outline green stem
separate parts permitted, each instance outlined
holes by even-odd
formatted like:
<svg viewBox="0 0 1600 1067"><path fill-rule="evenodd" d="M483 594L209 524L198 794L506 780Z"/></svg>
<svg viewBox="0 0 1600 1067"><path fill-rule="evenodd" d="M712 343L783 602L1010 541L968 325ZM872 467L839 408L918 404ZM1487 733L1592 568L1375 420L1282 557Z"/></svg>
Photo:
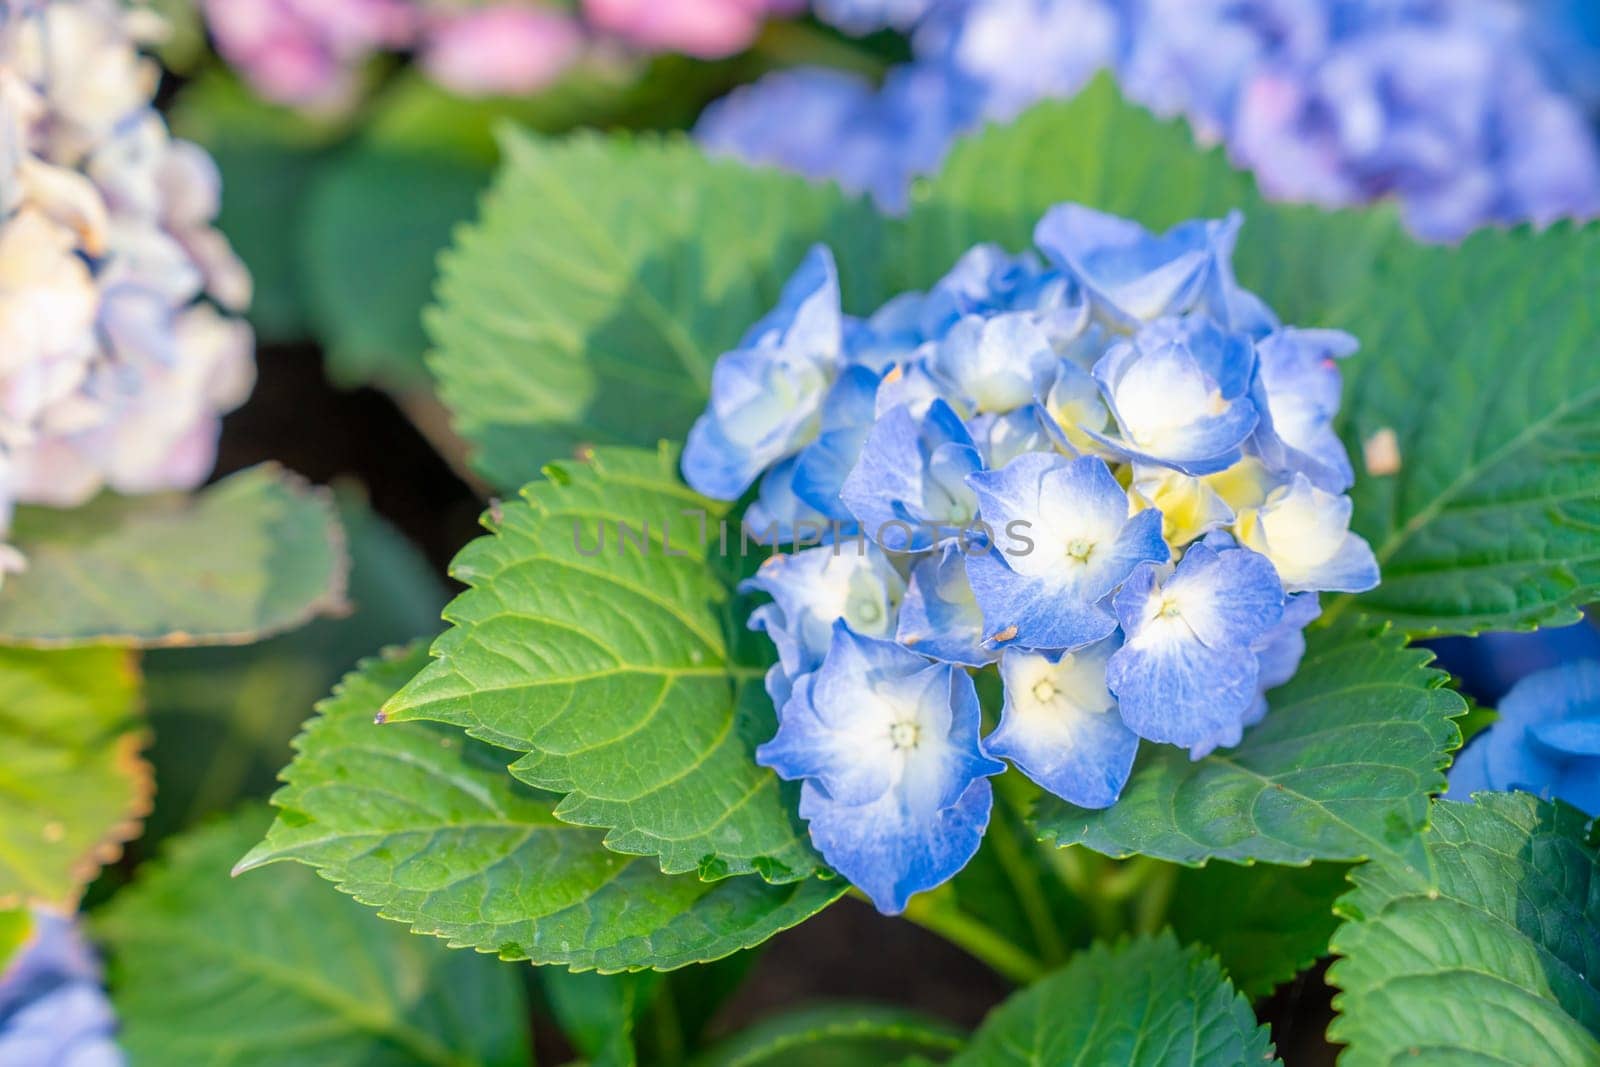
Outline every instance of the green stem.
<svg viewBox="0 0 1600 1067"><path fill-rule="evenodd" d="M1143 891L1135 902L1135 929L1142 933L1156 933L1165 923L1180 871L1176 864L1160 863L1146 883Z"/></svg>
<svg viewBox="0 0 1600 1067"><path fill-rule="evenodd" d="M655 1042L655 1061L665 1064L677 1064L683 1062L685 1054L685 1042L682 1027L672 989L665 983L661 983L650 1006L650 1015Z"/></svg>
<svg viewBox="0 0 1600 1067"><path fill-rule="evenodd" d="M1005 812L997 812L990 822L987 837L1024 913L1044 961L1048 964L1058 964L1066 959L1066 946L1040 882L1038 867L1025 856Z"/></svg>
<svg viewBox="0 0 1600 1067"><path fill-rule="evenodd" d="M1139 856L1124 862L1119 866L1111 869L1100 879L1098 891L1108 899L1116 901L1126 900L1144 889L1146 885L1166 864L1146 856Z"/></svg>
<svg viewBox="0 0 1600 1067"><path fill-rule="evenodd" d="M1102 939L1109 939L1122 932L1127 926L1117 900L1104 892L1104 869L1107 862L1104 858L1075 844L1046 850L1047 859L1052 869L1065 887L1070 891L1084 909L1095 935Z"/></svg>
<svg viewBox="0 0 1600 1067"><path fill-rule="evenodd" d="M1049 971L1045 964L979 920L955 907L947 894L938 890L913 897L902 916L959 947L1007 979L1021 985L1031 984ZM857 890L851 890L854 895L861 896Z"/></svg>

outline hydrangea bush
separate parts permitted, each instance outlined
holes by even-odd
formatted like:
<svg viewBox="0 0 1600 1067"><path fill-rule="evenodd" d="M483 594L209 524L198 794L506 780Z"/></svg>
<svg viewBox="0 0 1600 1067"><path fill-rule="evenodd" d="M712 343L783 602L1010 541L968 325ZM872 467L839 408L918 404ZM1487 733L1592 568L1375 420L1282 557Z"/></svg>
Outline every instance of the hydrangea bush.
<svg viewBox="0 0 1600 1067"><path fill-rule="evenodd" d="M821 854L889 913L955 874L976 852L992 806L988 779L1010 762L1049 792L1084 808L1109 808L1123 789L1141 740L1184 747L1196 758L1233 744L1266 713L1265 691L1293 677L1320 591L1359 593L1378 585L1378 568L1368 544L1350 531L1352 467L1332 427L1341 392L1336 360L1357 348L1349 334L1284 327L1258 297L1237 285L1231 260L1242 218L1188 221L1162 234L1073 203L1050 208L1033 234L1041 256L977 245L926 293L902 293L862 320L842 314L837 268L825 247L812 250L779 302L713 370L710 407L689 432L682 468L689 486L711 498L735 501L760 480L746 523L798 550L772 559L745 585L773 598L751 616L780 652L766 683L781 725L755 758L802 785L800 811ZM985 738L970 670L996 664L1005 685L1001 720Z"/></svg>
<svg viewBox="0 0 1600 1067"><path fill-rule="evenodd" d="M3 453L23 469L35 445L101 463L79 504L68 465L39 476L60 499L19 493L10 541L28 565L0 586L0 1063L531 1064L535 1041L594 1065L840 1063L1234 1065L1296 1059L1329 995L1340 1062L1600 1063L1600 860L1594 819L1598 666L1573 654L1486 707L1434 659L1428 643L1483 634L1567 634L1600 592L1599 228L1576 223L1484 230L1448 246L1413 236L1431 193L1407 185L1407 209L1295 206L1100 79L1025 111L1056 47L1124 47L1126 11L1076 2L1070 34L1048 4L817 3L862 43L800 20L774 38L871 61L905 28L972 68L1011 55L984 84L930 76L922 58L888 78L1005 121L955 145L930 121L926 179L893 215L830 184L710 157L684 135L502 132L498 176L439 264L428 372L401 396L484 486L484 534L460 549L450 603L428 562L346 485L333 498L268 464L206 485L224 393L184 338L190 319L222 324L250 359L204 152L170 137L152 111L151 16L100 0L1 3L0 333L16 363ZM336 227L313 227L312 263L331 362L351 321L374 348L401 341L360 317L410 291L395 276L428 272L455 152L482 152L483 124L526 102L465 103L394 68L362 133L263 108L212 70L177 85L174 125L210 130L232 188L324 203L324 218L391 213L377 267ZM1137 5L1194 77L1260 50L1292 56L1466 8L1406 4L1379 28L1366 5ZM958 992L992 1010L972 1028L902 1005L841 1001L846 975L795 964L795 938L903 980L923 964L885 925L909 922L971 958ZM658 43L706 26L741 37L771 5L604 5ZM1404 121L1407 168L1431 152L1432 112L1382 92ZM1584 99L1581 47L1547 48L1563 101ZM280 164L331 159L343 184L284 184ZM1387 54L1379 79L1440 85L1430 64ZM515 34L461 52L487 77ZM163 371L198 389L205 403L172 400ZM866 138L838 145L841 166L871 158ZM1307 113L1361 98L1356 77ZM806 981L824 1005L774 1004ZM1518 96L1527 134L1549 116ZM1017 18L1033 52L1007 52Z"/></svg>

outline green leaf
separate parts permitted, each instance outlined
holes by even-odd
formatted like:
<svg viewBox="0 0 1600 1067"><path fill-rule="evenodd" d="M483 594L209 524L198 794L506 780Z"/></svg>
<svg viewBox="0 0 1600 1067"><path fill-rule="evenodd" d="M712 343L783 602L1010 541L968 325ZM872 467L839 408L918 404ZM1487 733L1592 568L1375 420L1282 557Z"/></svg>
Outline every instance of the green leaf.
<svg viewBox="0 0 1600 1067"><path fill-rule="evenodd" d="M329 889L311 872L289 865L230 881L228 865L261 834L266 813L254 809L174 841L163 860L143 867L135 882L95 916L94 928L109 950L109 986L121 1025L118 1040L135 1066L176 1064L263 1067L361 1064L365 1067L411 1067L415 1065L521 1067L530 1062L525 1006L517 971L471 953L460 953L382 921Z"/></svg>
<svg viewBox="0 0 1600 1067"><path fill-rule="evenodd" d="M172 494L138 497L104 495L77 509L22 508L16 515L11 540L29 561L26 572L8 578L0 590L0 644L45 646L98 643L142 647L243 643L300 625L315 616L343 611L346 563L343 539L328 495L270 464L237 473L193 496Z"/></svg>
<svg viewBox="0 0 1600 1067"><path fill-rule="evenodd" d="M26 909L17 908L9 910L0 910L0 974L4 974L13 958L32 936L33 930L33 922L32 913Z"/></svg>
<svg viewBox="0 0 1600 1067"><path fill-rule="evenodd" d="M1600 282L1600 230L1559 225L1548 230L1484 231L1452 249L1397 244L1350 299L1352 327L1364 341L1365 354L1350 368L1343 422L1352 447L1384 429L1395 433L1403 466L1394 476L1362 478L1355 490L1355 528L1372 543L1384 581L1369 593L1332 602L1330 616L1350 607L1391 620L1412 636L1528 628L1579 621L1579 609L1600 591L1600 315L1591 298Z"/></svg>
<svg viewBox="0 0 1600 1067"><path fill-rule="evenodd" d="M1215 952L1235 985L1251 998L1264 996L1327 954L1329 939L1338 923L1332 905L1347 888L1347 865L1320 862L1304 868L1258 865L1246 867L1230 863L1212 863L1200 868L1183 868L1177 873L1167 919L1177 936L1185 942L1202 942Z"/></svg>
<svg viewBox="0 0 1600 1067"><path fill-rule="evenodd" d="M477 468L496 486L511 491L535 476L545 460L570 454L577 443L653 446L661 439L681 439L704 406L713 361L775 303L781 284L815 240L831 244L849 292L861 307L877 303L882 222L863 201L848 201L833 187L704 157L682 138L608 139L585 133L556 141L508 133L503 167L477 221L442 260L438 307L427 322L438 349L430 362L460 431L475 446Z"/></svg>
<svg viewBox="0 0 1600 1067"><path fill-rule="evenodd" d="M658 856L666 874L698 871L707 878L755 872L772 881L803 879L820 866L797 814L793 790L754 762L754 748L776 730L773 711L762 684L772 651L744 629L744 617L706 558L717 551L717 523L723 508L692 493L677 478L675 453L613 449L594 453L587 463L558 467L489 517L491 534L465 547L451 573L472 587L445 610L452 627L432 647L437 659L387 704L386 713L393 721L425 719L451 723L492 744L526 753L511 772L531 786L566 795L555 814L566 822L607 829L606 847L629 854ZM648 525L647 548L619 544L618 523L636 531Z"/></svg>
<svg viewBox="0 0 1600 1067"><path fill-rule="evenodd" d="M1186 750L1146 744L1116 806L1090 811L1047 796L1035 811L1037 826L1060 845L1081 844L1117 858L1138 853L1193 866L1212 859L1300 864L1313 860L1351 861L1381 855L1421 864L1417 832L1426 823L1429 795L1444 791L1447 754L1459 745L1459 732L1450 719L1466 710L1460 695L1442 687L1448 676L1425 666L1433 656L1425 650L1405 648L1400 636L1379 626L1350 624L1310 630L1306 655L1295 678L1269 695L1271 709L1263 722L1247 731L1240 745L1191 762Z"/></svg>
<svg viewBox="0 0 1600 1067"><path fill-rule="evenodd" d="M559 821L552 813L553 799L506 775L502 754L447 727L422 723L372 724L382 702L427 662L421 647L366 664L362 671L349 677L296 742L297 758L283 774L287 785L273 798L281 813L269 836L239 864L241 870L288 858L312 864L344 891L415 930L512 959L566 965L575 970L668 969L725 956L804 920L844 894L844 883L811 878L776 887L752 876L711 881L662 875L652 859L631 859L603 848L600 834Z"/></svg>
<svg viewBox="0 0 1600 1067"><path fill-rule="evenodd" d="M138 668L130 653L113 649L83 649L49 652L0 648L0 911L24 905L71 911L100 867L120 856L123 843L137 835L141 818L149 809L152 787L149 770L139 754L146 740L138 716Z"/></svg>
<svg viewBox="0 0 1600 1067"><path fill-rule="evenodd" d="M449 595L428 561L400 533L371 511L355 487L335 486L340 522L348 537L351 562L349 597L354 609L348 616L322 619L255 645L197 649L154 650L144 656L145 693L156 741L150 753L158 785L156 807L147 821L143 845L198 822L202 817L235 806L244 796L265 799L275 787L278 771L291 759L291 743L314 704L327 694L354 662L378 648L429 636L441 629L440 611Z"/></svg>
<svg viewBox="0 0 1600 1067"><path fill-rule="evenodd" d="M951 1061L953 1067L1054 1067L1066 1063L1113 1063L1130 1067L1260 1063L1274 1058L1267 1027L1258 1026L1247 999L1233 989L1216 960L1197 947L1182 948L1169 931L1155 937L1141 937L1109 947L1100 942L1074 957L1065 967L1005 1001L988 1016L968 1047Z"/></svg>
<svg viewBox="0 0 1600 1067"><path fill-rule="evenodd" d="M331 159L313 182L301 206L306 216L302 236L303 277L313 329L325 345L328 371L334 382L345 385L376 384L399 390L427 387L431 382L422 358L427 346L420 316L432 293L436 259L457 224L468 219L492 172L488 164L443 153L362 145Z"/></svg>
<svg viewBox="0 0 1600 1067"><path fill-rule="evenodd" d="M906 1010L871 1005L843 1004L815 1006L765 1020L718 1044L693 1061L695 1067L809 1067L825 1063L833 1067L878 1067L917 1054L943 1059L964 1044L960 1033L946 1024Z"/></svg>
<svg viewBox="0 0 1600 1067"><path fill-rule="evenodd" d="M1017 251L1031 246L1034 226L1049 206L1071 200L1141 221L1160 230L1194 217L1214 216L1245 204L1252 196L1250 179L1231 168L1219 151L1198 151L1186 125L1156 120L1149 113L1122 100L1109 76L1098 78L1070 101L1039 104L1008 125L994 125L955 144L940 172L915 190L904 233L904 250L894 261L903 274L894 289L926 289L975 243L994 242Z"/></svg>
<svg viewBox="0 0 1600 1067"><path fill-rule="evenodd" d="M1352 874L1356 888L1338 903L1346 922L1333 937L1332 950L1344 958L1329 969L1328 981L1342 990L1333 1003L1341 1013L1329 1028L1329 1038L1348 1045L1339 1062L1347 1067L1404 1062L1422 1064L1575 1064L1600 1062L1600 855L1585 841L1586 817L1563 805L1551 805L1526 794L1479 793L1472 804L1438 801L1425 840L1431 876L1375 860Z"/></svg>

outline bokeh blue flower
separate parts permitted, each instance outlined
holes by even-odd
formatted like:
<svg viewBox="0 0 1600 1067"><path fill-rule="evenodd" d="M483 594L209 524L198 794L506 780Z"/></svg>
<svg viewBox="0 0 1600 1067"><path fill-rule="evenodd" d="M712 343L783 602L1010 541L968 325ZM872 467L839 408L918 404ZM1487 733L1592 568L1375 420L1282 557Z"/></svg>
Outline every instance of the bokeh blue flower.
<svg viewBox="0 0 1600 1067"><path fill-rule="evenodd" d="M30 914L31 931L28 939L0 975L0 1064L22 1067L121 1067L125 1060L114 1039L116 1019L101 984L99 964L71 920L43 913Z"/></svg>
<svg viewBox="0 0 1600 1067"><path fill-rule="evenodd" d="M1600 815L1600 661L1586 658L1524 676L1500 701L1497 720L1459 752L1449 776L1449 798L1466 800L1473 792L1518 790L1565 801L1591 815Z"/></svg>
<svg viewBox="0 0 1600 1067"><path fill-rule="evenodd" d="M890 71L879 89L855 76L813 68L783 70L709 107L695 131L708 148L838 181L895 211L906 208L911 179L935 170L953 140L988 121L1005 121L1039 99L1071 97L1099 70L1111 70L1125 96L1165 117L1184 116L1203 140L1221 142L1272 198L1336 205L1397 197L1413 230L1426 238L1451 239L1485 223L1536 222L1600 212L1600 145L1593 119L1600 106L1600 13L1581 0L937 0L820 4L818 13L854 33L885 24L911 29L914 59Z"/></svg>

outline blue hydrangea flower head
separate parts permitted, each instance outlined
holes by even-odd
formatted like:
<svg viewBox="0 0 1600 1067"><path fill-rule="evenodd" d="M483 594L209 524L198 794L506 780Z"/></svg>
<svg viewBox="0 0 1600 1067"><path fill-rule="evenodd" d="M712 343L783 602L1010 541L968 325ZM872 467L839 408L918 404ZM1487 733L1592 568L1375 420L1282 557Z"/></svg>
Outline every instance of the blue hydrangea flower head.
<svg viewBox="0 0 1600 1067"><path fill-rule="evenodd" d="M1579 660L1529 675L1517 683L1500 702L1498 720L1470 742L1458 756L1449 776L1449 798L1466 800L1472 792L1519 790L1565 801L1591 815L1600 815L1600 660Z"/></svg>
<svg viewBox="0 0 1600 1067"><path fill-rule="evenodd" d="M126 1061L112 1038L117 1024L109 1001L101 987L99 966L71 920L36 912L31 937L0 976L0 1064L31 1065L70 1064L74 1067L120 1067Z"/></svg>
<svg viewBox="0 0 1600 1067"><path fill-rule="evenodd" d="M1269 710L1267 692L1294 676L1321 591L1369 589L1379 576L1371 548L1351 531L1350 464L1332 427L1340 394L1339 360L1355 347L1344 333L1289 327L1235 278L1231 258L1241 219L1201 220L1155 235L1128 221L1063 204L1038 227L1046 256L977 245L926 292L900 293L866 316L839 315L802 419L793 390L748 406L761 432L723 432L747 407L712 404L695 469L718 469L718 448L733 448L741 476L762 480L744 519L777 523L772 539L797 546L765 564L741 589L770 596L749 618L778 651L766 683L780 726L758 758L800 786L800 811L821 854L887 912L954 874L978 846L992 803L987 777L1009 763L1049 792L1087 809L1116 803L1142 744L1177 744L1196 759L1239 741ZM790 358L793 312L825 288L804 271L775 319L745 345L769 363ZM980 741L974 672L994 671L1004 692L993 733Z"/></svg>
<svg viewBox="0 0 1600 1067"><path fill-rule="evenodd" d="M968 478L978 496L980 516L1001 543L996 549L968 556L969 579L984 617L987 641L1045 650L1076 649L1108 637L1117 626L1106 599L1142 561L1166 561L1170 552L1161 535L1161 516L1148 510L1130 516L1130 499L1103 460L1092 457L1071 459L1052 453L1027 453L1000 470L978 472ZM1031 544L1007 550L1016 533L1022 533Z"/></svg>
<svg viewBox="0 0 1600 1067"><path fill-rule="evenodd" d="M786 285L778 307L749 330L739 348L720 357L713 370L710 407L690 431L682 460L685 478L696 491L714 499L737 500L768 465L792 455L817 435L821 406L841 359L843 329L838 279L831 252L821 245L813 249Z"/></svg>
<svg viewBox="0 0 1600 1067"><path fill-rule="evenodd" d="M800 811L822 856L868 895L882 912L902 912L910 895L939 884L957 872L977 850L993 800L987 778L1005 766L983 755L979 745L980 709L971 676L949 665L933 663L896 643L857 636L842 621L835 626L829 650L817 672L801 680L783 710L777 735L757 750L757 760L788 780L804 780Z"/></svg>

